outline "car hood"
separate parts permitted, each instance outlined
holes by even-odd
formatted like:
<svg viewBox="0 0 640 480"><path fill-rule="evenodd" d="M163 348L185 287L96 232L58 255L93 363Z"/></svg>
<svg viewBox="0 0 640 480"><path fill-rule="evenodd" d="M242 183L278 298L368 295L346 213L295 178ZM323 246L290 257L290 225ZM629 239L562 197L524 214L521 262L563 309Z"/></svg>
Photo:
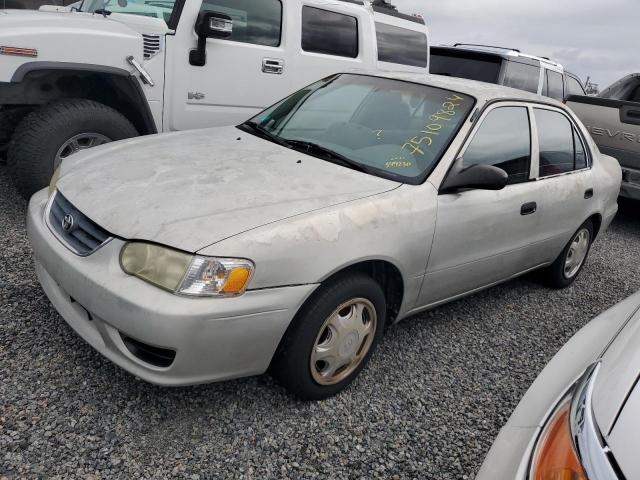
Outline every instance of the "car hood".
<svg viewBox="0 0 640 480"><path fill-rule="evenodd" d="M211 244L260 226L319 209L377 194L396 188L400 184L330 163L263 140L233 127L225 127L134 139L102 146L68 158L63 164L57 186L59 190L75 207L112 234L125 239L148 240L190 252L195 252Z"/></svg>
<svg viewBox="0 0 640 480"><path fill-rule="evenodd" d="M640 376L640 312L636 310L634 315L616 337L602 356L600 369L594 385L593 398L593 410L598 425L617 462L627 478L640 478L640 463L637 459L637 435L640 430L640 388L637 383ZM636 295L638 305L640 308L640 295Z"/></svg>

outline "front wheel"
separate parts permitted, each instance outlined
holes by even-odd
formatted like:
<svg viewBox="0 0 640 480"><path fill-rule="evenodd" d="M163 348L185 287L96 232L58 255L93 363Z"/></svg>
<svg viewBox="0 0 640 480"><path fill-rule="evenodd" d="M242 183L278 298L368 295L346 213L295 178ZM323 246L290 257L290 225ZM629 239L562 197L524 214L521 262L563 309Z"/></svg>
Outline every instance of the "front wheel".
<svg viewBox="0 0 640 480"><path fill-rule="evenodd" d="M64 159L82 150L114 141L138 136L137 130L123 115L111 108L95 101L80 99L70 99L49 104L30 113L18 124L10 142L7 156L8 164L13 180L21 194L27 198L37 191L47 186L55 170Z"/></svg>
<svg viewBox="0 0 640 480"><path fill-rule="evenodd" d="M382 334L386 315L386 303L384 294L379 284L366 275L358 274L334 281L326 285L305 304L286 333L271 366L271 373L285 388L298 397L305 400L320 400L335 395L347 387L367 364Z"/></svg>
<svg viewBox="0 0 640 480"><path fill-rule="evenodd" d="M560 255L551 266L546 269L545 273L547 283L552 287L560 289L568 287L576 280L583 268L586 262L594 236L593 223L588 219L575 233Z"/></svg>

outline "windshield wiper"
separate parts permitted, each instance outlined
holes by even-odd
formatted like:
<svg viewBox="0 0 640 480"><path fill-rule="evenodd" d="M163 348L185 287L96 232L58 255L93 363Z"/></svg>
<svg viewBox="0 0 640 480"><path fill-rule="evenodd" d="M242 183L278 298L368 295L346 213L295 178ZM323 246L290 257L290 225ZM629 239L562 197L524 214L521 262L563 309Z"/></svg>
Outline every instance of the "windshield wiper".
<svg viewBox="0 0 640 480"><path fill-rule="evenodd" d="M261 136L261 137L280 145L285 147L290 148L290 146L288 142L280 137L272 133L267 129L259 124L255 122L248 121L240 125L241 126L247 128Z"/></svg>
<svg viewBox="0 0 640 480"><path fill-rule="evenodd" d="M371 173L371 169L333 150L313 142L298 140L286 140L287 144L294 147L303 149L305 153L314 154L328 160L364 173Z"/></svg>

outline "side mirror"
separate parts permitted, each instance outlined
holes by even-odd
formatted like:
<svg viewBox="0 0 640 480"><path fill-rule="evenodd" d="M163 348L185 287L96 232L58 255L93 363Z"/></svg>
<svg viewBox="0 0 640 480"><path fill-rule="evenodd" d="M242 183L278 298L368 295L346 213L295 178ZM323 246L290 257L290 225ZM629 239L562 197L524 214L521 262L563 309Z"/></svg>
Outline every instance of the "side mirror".
<svg viewBox="0 0 640 480"><path fill-rule="evenodd" d="M481 165L472 165L468 167L464 167L462 157L454 162L452 167L440 188L440 193L452 193L464 189L499 190L503 189L506 185L508 181L508 174L503 170L495 166Z"/></svg>
<svg viewBox="0 0 640 480"><path fill-rule="evenodd" d="M190 51L189 61L191 65L198 66L204 66L206 63L206 38L213 38L224 39L230 37L233 31L233 20L227 15L214 12L200 12L196 22L195 29L198 39L197 48Z"/></svg>

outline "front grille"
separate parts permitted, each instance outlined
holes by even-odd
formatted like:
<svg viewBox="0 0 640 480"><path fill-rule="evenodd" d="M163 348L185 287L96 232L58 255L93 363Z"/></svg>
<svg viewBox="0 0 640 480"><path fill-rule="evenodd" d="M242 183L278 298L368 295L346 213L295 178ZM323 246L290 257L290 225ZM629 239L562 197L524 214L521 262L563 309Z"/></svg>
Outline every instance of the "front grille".
<svg viewBox="0 0 640 480"><path fill-rule="evenodd" d="M160 51L161 47L161 37L158 35L142 34L143 39L144 59L150 59Z"/></svg>
<svg viewBox="0 0 640 480"><path fill-rule="evenodd" d="M79 255L86 256L94 252L111 238L110 234L87 217L74 207L60 192L56 192L50 206L48 221L50 227L58 238L70 249L75 253Z"/></svg>

